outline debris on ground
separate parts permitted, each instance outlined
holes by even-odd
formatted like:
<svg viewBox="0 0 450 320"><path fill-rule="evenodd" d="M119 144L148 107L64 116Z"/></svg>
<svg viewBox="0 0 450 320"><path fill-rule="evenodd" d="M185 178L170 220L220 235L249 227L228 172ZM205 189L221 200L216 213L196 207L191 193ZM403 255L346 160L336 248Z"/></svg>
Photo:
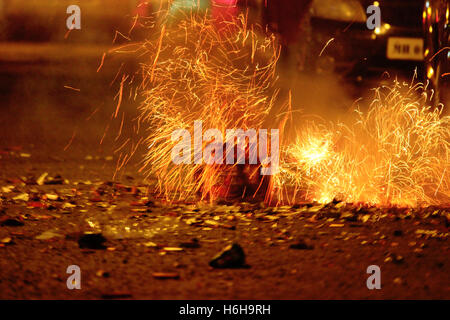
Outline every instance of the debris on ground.
<svg viewBox="0 0 450 320"><path fill-rule="evenodd" d="M0 219L0 224L1 226L16 227L23 226L24 224L23 222L18 220L18 219L6 217L4 217Z"/></svg>
<svg viewBox="0 0 450 320"><path fill-rule="evenodd" d="M210 261L209 265L214 268L238 268L249 267L245 263L245 254L243 248L239 244L235 243L226 247L222 252L217 255Z"/></svg>
<svg viewBox="0 0 450 320"><path fill-rule="evenodd" d="M303 250L310 250L314 249L314 246L309 243L310 242L304 239L300 239L295 243L290 245L291 250L292 249Z"/></svg>
<svg viewBox="0 0 450 320"><path fill-rule="evenodd" d="M188 242L184 242L179 245L182 248L199 248L200 246L198 239L194 238Z"/></svg>
<svg viewBox="0 0 450 320"><path fill-rule="evenodd" d="M105 237L100 233L85 233L85 234L81 236L78 240L79 247L82 249L97 249L102 250L106 249L106 247L103 243L107 241Z"/></svg>
<svg viewBox="0 0 450 320"><path fill-rule="evenodd" d="M155 272L151 275L156 279L179 279L180 277L180 275L178 273L174 272Z"/></svg>
<svg viewBox="0 0 450 320"><path fill-rule="evenodd" d="M64 236L60 234L50 230L48 231L46 231L39 235L35 237L35 239L40 240L47 240L55 238L63 238Z"/></svg>

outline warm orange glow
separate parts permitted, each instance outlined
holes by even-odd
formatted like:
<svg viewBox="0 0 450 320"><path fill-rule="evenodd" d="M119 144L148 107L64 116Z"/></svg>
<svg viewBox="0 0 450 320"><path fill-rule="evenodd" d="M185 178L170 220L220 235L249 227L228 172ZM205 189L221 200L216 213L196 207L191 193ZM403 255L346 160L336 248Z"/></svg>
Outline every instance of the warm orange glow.
<svg viewBox="0 0 450 320"><path fill-rule="evenodd" d="M429 65L427 72L427 78L430 79L433 77L434 73L434 69L430 66Z"/></svg>
<svg viewBox="0 0 450 320"><path fill-rule="evenodd" d="M420 86L411 87L397 84L391 89L381 88L377 89L375 98L368 112L355 111L352 126L346 126L342 123L319 125L317 121L307 123L302 127L295 143L287 147L284 154L284 162L275 187L281 195L286 185L294 186L297 191L295 199L284 196L284 200L297 201L299 197L309 201L328 202L336 198L348 202L362 202L371 204L388 205L396 204L413 206L426 204L449 203L450 196L450 117L443 117L440 110L435 110L426 105L426 97L416 98Z"/></svg>
<svg viewBox="0 0 450 320"><path fill-rule="evenodd" d="M151 177L157 178L159 192L168 200L193 198L198 195L202 199L214 199L226 192L229 166L196 164L174 165L171 158L172 150L178 141L171 141L171 134L180 127L189 130L192 137L194 120L202 120L205 128L218 128L224 136L225 129L240 128L244 130L265 128L274 108L277 91L274 86L276 78L275 69L280 51L273 36L265 36L248 26L243 16L218 30L216 23L203 15L192 14L175 23L169 23L170 19L163 19L153 38L146 41L138 51L145 55L147 63L142 64L143 81L138 88L138 93L144 100L140 107L139 125L147 128L145 142L148 149L142 169ZM383 205L404 205L413 206L446 203L450 203L450 117L444 117L441 110L431 108L425 95L419 95L420 85L410 86L395 82L392 88L378 88L370 108L365 112L356 110L350 118L350 124L337 123L331 124L315 120L305 123L292 143L281 144L281 171L272 178L272 184L266 199L277 199L278 203L304 201L328 202L337 199L344 201ZM279 111L275 127L283 127L286 112ZM204 141L202 149L209 143Z"/></svg>
<svg viewBox="0 0 450 320"><path fill-rule="evenodd" d="M275 78L275 68L279 49L273 36L266 36L256 31L256 27L248 27L244 16L220 25L220 30L214 20L202 14L194 13L173 23L164 22L154 39L148 39L141 50L149 57L142 68L144 79L139 88L140 94L145 100L139 109L141 113L140 122L149 128L145 143L149 149L142 168L150 177L157 176L159 192L169 200L176 199L185 199L199 194L201 199L213 199L226 192L226 181L228 172L233 170L233 166L218 165L188 164L174 165L171 158L173 147L180 141L171 141L171 134L178 129L187 129L193 137L193 125L196 120L202 120L204 130L216 128L224 135L226 129L238 128L244 130L266 128L263 124L274 103L277 91L272 88ZM202 151L209 143L204 141L202 147Z"/></svg>

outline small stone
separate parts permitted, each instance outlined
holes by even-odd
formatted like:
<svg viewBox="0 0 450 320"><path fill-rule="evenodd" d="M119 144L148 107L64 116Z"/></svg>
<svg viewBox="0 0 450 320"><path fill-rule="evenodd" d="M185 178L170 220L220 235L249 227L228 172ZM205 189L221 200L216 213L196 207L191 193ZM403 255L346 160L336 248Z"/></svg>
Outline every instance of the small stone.
<svg viewBox="0 0 450 320"><path fill-rule="evenodd" d="M96 272L96 276L99 277L107 278L110 277L110 273L108 272L103 271L105 270L99 270Z"/></svg>
<svg viewBox="0 0 450 320"><path fill-rule="evenodd" d="M78 239L79 248L84 249L107 249L105 248L107 247L102 244L106 241L106 238L100 233L94 234L96 233L87 233L83 235Z"/></svg>
<svg viewBox="0 0 450 320"><path fill-rule="evenodd" d="M200 246L198 239L195 238L188 242L184 242L179 245L182 248L199 248Z"/></svg>
<svg viewBox="0 0 450 320"><path fill-rule="evenodd" d="M64 183L64 179L59 175L54 176L56 177L51 177L44 182L45 185L62 185Z"/></svg>
<svg viewBox="0 0 450 320"><path fill-rule="evenodd" d="M351 212L347 211L341 214L340 219L345 219L346 221L355 222L357 221L357 216Z"/></svg>
<svg viewBox="0 0 450 320"><path fill-rule="evenodd" d="M243 248L239 244L235 243L234 244L227 246L222 252L217 255L210 261L209 265L214 268L239 268L246 267L245 260L245 254Z"/></svg>
<svg viewBox="0 0 450 320"><path fill-rule="evenodd" d="M291 249L304 250L310 250L314 249L314 246L310 244L305 240L303 239L299 239L295 244L291 244L290 247Z"/></svg>
<svg viewBox="0 0 450 320"><path fill-rule="evenodd" d="M23 222L13 218L5 218L0 220L0 225L3 226L16 227L23 226L24 224Z"/></svg>

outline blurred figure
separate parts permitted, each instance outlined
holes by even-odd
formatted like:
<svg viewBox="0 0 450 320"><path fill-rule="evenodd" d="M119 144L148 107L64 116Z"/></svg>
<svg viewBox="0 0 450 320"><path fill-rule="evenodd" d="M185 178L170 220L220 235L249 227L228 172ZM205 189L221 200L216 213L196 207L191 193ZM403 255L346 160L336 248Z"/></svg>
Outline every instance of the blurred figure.
<svg viewBox="0 0 450 320"><path fill-rule="evenodd" d="M264 23L269 29L269 30L278 34L280 38L280 43L282 47L282 53L281 57L282 61L290 63L296 62L299 69L303 71L306 54L306 49L309 38L309 12L311 4L314 0L264 0L264 13L263 15ZM292 57L292 50L296 51L295 57Z"/></svg>

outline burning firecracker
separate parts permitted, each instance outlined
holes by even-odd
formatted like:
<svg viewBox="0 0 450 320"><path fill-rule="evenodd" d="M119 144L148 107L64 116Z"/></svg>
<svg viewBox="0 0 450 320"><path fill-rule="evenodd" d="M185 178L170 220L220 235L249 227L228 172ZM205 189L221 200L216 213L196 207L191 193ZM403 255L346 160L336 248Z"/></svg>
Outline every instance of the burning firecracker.
<svg viewBox="0 0 450 320"><path fill-rule="evenodd" d="M251 129L278 128L282 138L287 119L292 118L290 103L279 102L278 96L276 66L280 50L275 37L248 23L243 15L219 25L206 14L191 12L176 20L171 12L159 13L149 37L136 52L147 58L140 70L142 81L136 89L136 95L141 97L139 127L145 127L145 144L148 149L142 168L148 176L157 178L159 193L169 200L194 198L213 200L226 197L263 199L274 204L314 201L326 203L335 199L355 203L360 202L382 205L404 205L411 206L447 203L450 199L450 117L442 115L442 109L430 107L422 86L394 83L392 87L383 87L375 90L375 97L368 111L355 110L350 124L307 121L299 130L294 141L280 140L281 155L279 173L269 178L262 177L258 171L262 164L222 165L198 163L173 164L172 151L178 142L171 139L173 131L186 128L193 137L195 121L202 121L204 128L216 128L224 134L229 128ZM204 139L201 147L202 151L215 141Z"/></svg>
<svg viewBox="0 0 450 320"><path fill-rule="evenodd" d="M278 91L274 88L276 62L278 58L278 47L273 36L268 37L255 27L248 27L243 15L218 27L215 20L201 14L192 14L179 21L174 21L169 13L157 28L156 36L143 44L143 48L149 57L146 64L142 65L143 80L138 89L144 101L140 106L140 124L148 127L148 136L144 139L148 149L143 168L150 175L158 178L160 192L169 199L176 197L183 199L199 194L202 199L214 199L232 194L236 196L253 196L263 183L263 190L268 190L268 178L265 182L258 172L259 164L245 166L237 165L233 166L194 164L174 164L171 157L173 149L178 142L171 139L172 133L181 128L186 129L193 135L194 121L202 121L204 128L215 128L224 133L228 129L238 128L243 130L275 127L277 123L270 123L267 116L273 108ZM202 150L213 141L203 141Z"/></svg>

